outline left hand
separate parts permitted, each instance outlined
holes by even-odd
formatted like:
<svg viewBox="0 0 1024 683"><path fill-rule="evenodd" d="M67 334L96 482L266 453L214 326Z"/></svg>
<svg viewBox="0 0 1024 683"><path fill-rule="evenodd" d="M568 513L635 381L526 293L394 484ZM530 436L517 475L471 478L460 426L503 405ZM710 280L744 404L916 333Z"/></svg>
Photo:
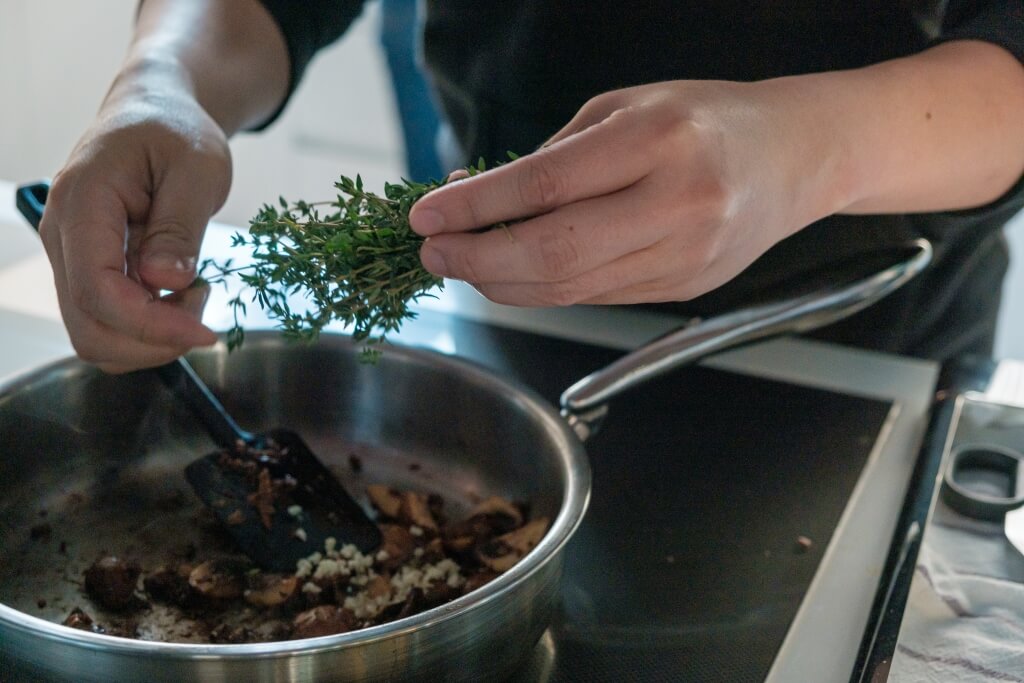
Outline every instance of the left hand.
<svg viewBox="0 0 1024 683"><path fill-rule="evenodd" d="M469 282L493 302L517 305L618 304L688 300L726 283L780 240L842 206L835 180L837 137L802 117L800 95L770 81L751 83L675 81L613 91L594 98L539 151L481 174L450 183L419 200L409 216L413 229L428 238L421 249L422 262L432 273ZM508 230L472 231L502 221L513 221Z"/></svg>

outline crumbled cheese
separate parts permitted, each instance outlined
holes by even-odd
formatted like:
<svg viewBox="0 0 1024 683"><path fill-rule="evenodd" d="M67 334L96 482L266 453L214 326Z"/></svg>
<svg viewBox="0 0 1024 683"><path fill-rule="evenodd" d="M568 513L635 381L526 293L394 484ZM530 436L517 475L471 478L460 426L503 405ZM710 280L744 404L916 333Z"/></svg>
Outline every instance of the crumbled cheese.
<svg viewBox="0 0 1024 683"><path fill-rule="evenodd" d="M297 528L292 534L301 541L305 542L307 539L307 534L303 528Z"/></svg>
<svg viewBox="0 0 1024 683"><path fill-rule="evenodd" d="M378 562L382 562L386 561L390 558L390 554L385 550L380 550L376 555L376 559Z"/></svg>
<svg viewBox="0 0 1024 683"><path fill-rule="evenodd" d="M299 517L302 513L303 508L299 505L295 504L288 507L287 510L288 514L294 517Z"/></svg>
<svg viewBox="0 0 1024 683"><path fill-rule="evenodd" d="M300 578L304 578L310 575L313 571L314 565L309 559L301 559L297 561L297 565L295 575Z"/></svg>
<svg viewBox="0 0 1024 683"><path fill-rule="evenodd" d="M421 547L416 547L413 552L414 557L419 558L423 556L424 552L423 548Z"/></svg>
<svg viewBox="0 0 1024 683"><path fill-rule="evenodd" d="M422 536L424 532L422 528L413 524L409 529L410 534L416 537Z"/></svg>
<svg viewBox="0 0 1024 683"><path fill-rule="evenodd" d="M363 589L345 598L344 607L349 609L360 619L375 618L387 605L404 603L412 590L418 588L425 591L442 583L452 588L457 588L465 584L466 579L460 572L459 565L449 558L438 562L417 567L403 566L390 578L391 592L373 599ZM353 545L345 545L338 549L334 539L326 539L324 553L316 552L297 562L296 575L301 578L312 578L302 588L303 592L317 593L321 590L315 581L326 581L338 576L348 577L349 586L361 589L378 575L373 568L374 562L388 560L389 554L382 550L373 555L364 555ZM413 554L420 559L424 553L422 548L416 548Z"/></svg>

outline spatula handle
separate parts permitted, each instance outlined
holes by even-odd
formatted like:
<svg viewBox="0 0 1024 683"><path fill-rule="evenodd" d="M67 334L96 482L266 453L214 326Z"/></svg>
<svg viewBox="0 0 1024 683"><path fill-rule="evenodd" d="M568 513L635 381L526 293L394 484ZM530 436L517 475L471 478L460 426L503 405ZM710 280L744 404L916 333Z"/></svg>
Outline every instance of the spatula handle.
<svg viewBox="0 0 1024 683"><path fill-rule="evenodd" d="M240 428L209 389L200 379L191 366L183 357L155 369L163 381L179 399L185 402L204 426L217 445L224 448L232 448L239 439L251 444L254 436ZM50 184L47 179L19 186L16 191L16 206L33 228L39 230L48 195Z"/></svg>

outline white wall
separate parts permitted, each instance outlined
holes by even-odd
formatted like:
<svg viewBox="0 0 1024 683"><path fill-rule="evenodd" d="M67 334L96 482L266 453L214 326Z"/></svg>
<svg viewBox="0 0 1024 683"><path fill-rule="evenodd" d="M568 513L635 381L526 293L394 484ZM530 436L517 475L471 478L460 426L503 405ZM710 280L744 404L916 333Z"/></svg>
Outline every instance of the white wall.
<svg viewBox="0 0 1024 683"><path fill-rule="evenodd" d="M281 195L312 200L329 194L336 175L360 173L372 188L399 177L402 172L401 146L398 125L380 49L376 42L377 10L372 4L345 38L316 60L286 113L270 130L259 135L241 135L232 142L236 174L232 191L217 220L242 226L260 205ZM95 112L125 49L137 0L0 0L0 92L5 96L0 107L0 178L18 182L54 174ZM996 356L1024 359L1024 264L1016 262L1007 283ZM1009 231L1017 261L1024 261L1024 217L1016 219Z"/></svg>

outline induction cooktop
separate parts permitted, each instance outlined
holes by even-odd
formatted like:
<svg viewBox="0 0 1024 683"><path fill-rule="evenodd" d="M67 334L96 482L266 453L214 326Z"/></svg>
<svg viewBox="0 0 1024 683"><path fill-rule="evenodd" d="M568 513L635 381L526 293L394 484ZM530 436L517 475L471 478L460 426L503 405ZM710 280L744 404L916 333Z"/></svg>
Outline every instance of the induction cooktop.
<svg viewBox="0 0 1024 683"><path fill-rule="evenodd" d="M892 407L890 403L697 366L674 371L614 400L600 432L585 444L593 467L593 498L584 521L566 549L561 598L553 623L513 681L517 683L624 681L762 681L766 677ZM532 387L556 406L559 394L573 382L622 355L620 351L458 319L450 328L460 355Z"/></svg>

